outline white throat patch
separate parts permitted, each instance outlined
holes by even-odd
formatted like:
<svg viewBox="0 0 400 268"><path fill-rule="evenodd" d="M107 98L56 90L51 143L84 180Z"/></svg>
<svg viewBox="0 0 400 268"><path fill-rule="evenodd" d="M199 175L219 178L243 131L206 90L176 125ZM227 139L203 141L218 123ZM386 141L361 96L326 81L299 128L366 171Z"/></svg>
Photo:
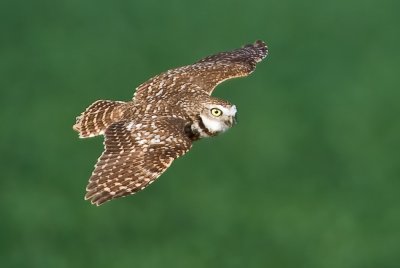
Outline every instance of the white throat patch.
<svg viewBox="0 0 400 268"><path fill-rule="evenodd" d="M216 118L211 118L206 116L200 115L201 118L204 125L210 132L214 133L223 132L227 130L228 128L224 123Z"/></svg>

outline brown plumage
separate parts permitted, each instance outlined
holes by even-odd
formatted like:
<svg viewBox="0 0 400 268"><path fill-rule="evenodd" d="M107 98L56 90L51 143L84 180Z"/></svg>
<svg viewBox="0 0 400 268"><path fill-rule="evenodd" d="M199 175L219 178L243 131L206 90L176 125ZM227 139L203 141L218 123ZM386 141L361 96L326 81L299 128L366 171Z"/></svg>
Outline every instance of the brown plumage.
<svg viewBox="0 0 400 268"><path fill-rule="evenodd" d="M152 78L138 87L132 101L128 102L98 100L90 106L78 117L73 129L78 132L81 138L91 137L103 134L105 138L105 150L100 157L90 178L85 198L98 205L115 198L135 193L150 184L164 172L174 160L188 151L192 147L192 142L200 138L214 136L232 127L236 120L236 107L227 101L216 98L210 96L216 86L220 83L231 78L247 76L254 70L257 63L267 56L268 50L264 42L258 41L238 49L206 57L194 64L170 70Z"/></svg>

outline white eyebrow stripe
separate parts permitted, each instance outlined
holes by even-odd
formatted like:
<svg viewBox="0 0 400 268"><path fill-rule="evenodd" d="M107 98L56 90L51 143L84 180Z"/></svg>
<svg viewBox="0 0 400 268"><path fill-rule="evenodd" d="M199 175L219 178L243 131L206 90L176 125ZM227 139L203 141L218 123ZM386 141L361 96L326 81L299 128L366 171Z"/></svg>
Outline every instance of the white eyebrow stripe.
<svg viewBox="0 0 400 268"><path fill-rule="evenodd" d="M229 116L235 116L237 112L236 106L234 105L229 108L229 109L225 107L218 105L215 107L218 108L221 110L222 110L223 114Z"/></svg>

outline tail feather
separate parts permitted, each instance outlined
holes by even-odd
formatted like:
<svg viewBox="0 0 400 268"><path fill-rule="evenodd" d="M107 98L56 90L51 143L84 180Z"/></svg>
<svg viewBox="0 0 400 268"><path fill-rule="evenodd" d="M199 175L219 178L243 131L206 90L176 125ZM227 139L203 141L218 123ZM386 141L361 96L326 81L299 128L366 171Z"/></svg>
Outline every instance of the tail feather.
<svg viewBox="0 0 400 268"><path fill-rule="evenodd" d="M103 134L107 127L113 123L118 121L122 118L125 102L104 100L98 100L88 107L81 115L76 118L76 122L73 128L75 131L79 132L80 138L85 138L92 137Z"/></svg>

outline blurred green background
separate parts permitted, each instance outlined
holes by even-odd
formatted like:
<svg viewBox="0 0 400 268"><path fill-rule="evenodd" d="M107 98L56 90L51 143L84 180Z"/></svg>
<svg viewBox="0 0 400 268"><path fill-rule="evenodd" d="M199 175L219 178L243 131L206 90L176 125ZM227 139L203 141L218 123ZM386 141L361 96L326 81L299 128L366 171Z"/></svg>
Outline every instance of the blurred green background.
<svg viewBox="0 0 400 268"><path fill-rule="evenodd" d="M97 0L21 1L0 2L0 105L2 129L0 133L1 164L0 197L0 267L318 267L400 267L400 142L399 15L400 1L343 0L333 1L258 0L236 1L101 1ZM102 148L102 138L80 140L72 129L75 117L97 99L130 100L137 85L154 75L173 67L189 64L209 54L238 47L258 39L266 40L271 53L250 77L221 84L215 94L236 104L239 110L239 124L222 136L198 142L190 153L180 159L153 185L137 195L113 201L98 208L83 200L86 184Z"/></svg>

